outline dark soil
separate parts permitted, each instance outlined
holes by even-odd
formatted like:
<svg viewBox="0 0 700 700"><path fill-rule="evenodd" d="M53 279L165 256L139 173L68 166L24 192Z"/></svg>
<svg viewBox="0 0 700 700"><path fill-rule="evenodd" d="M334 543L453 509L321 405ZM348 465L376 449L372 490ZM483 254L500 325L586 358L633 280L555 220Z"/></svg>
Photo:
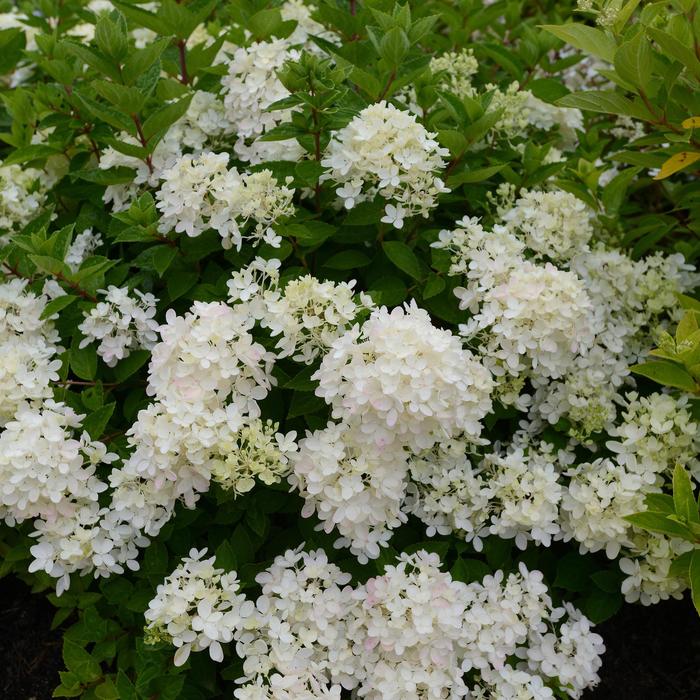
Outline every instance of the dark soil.
<svg viewBox="0 0 700 700"><path fill-rule="evenodd" d="M8 576L0 580L0 699L5 700L49 700L55 687L59 684L59 671L65 669L62 658L61 630L49 630L56 609L41 595L32 595L26 585L18 579Z"/></svg>
<svg viewBox="0 0 700 700"><path fill-rule="evenodd" d="M597 630L603 637L607 648L600 673L601 683L595 691L584 695L584 700L694 700L700 700L700 620L687 597L681 601L666 601L654 606L625 605L612 619L598 626Z"/></svg>
<svg viewBox="0 0 700 700"><path fill-rule="evenodd" d="M667 602L647 608L629 605L611 620L599 626L597 630L603 635L607 648L601 673L601 682L596 691L584 694L584 700L700 700L700 621L688 600ZM54 609L43 596L30 594L28 588L16 578L9 577L0 580L0 700L49 700L58 681L58 672L64 668L61 656L61 630L50 631Z"/></svg>

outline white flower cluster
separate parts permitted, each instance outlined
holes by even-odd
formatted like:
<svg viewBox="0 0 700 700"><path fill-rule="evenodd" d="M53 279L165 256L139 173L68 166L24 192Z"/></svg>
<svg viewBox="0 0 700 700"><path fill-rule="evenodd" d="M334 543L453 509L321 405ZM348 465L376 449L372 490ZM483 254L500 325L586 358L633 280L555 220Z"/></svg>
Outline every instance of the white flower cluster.
<svg viewBox="0 0 700 700"><path fill-rule="evenodd" d="M59 595L69 587L69 574L76 571L83 573L95 570L95 576L124 571L122 563L135 556L135 546L122 542L121 533L99 523L109 510L101 508L98 502L99 494L106 490L107 485L96 476L96 468L99 463L110 464L118 455L108 453L104 443L93 441L85 431L77 438L82 418L64 404L47 399L39 409L27 404L19 408L13 420L7 423L0 437L0 503L4 519L11 524L34 518L36 544L30 548L33 559L28 571L42 570L57 579L57 591Z"/></svg>
<svg viewBox="0 0 700 700"><path fill-rule="evenodd" d="M381 547L387 546L393 530L407 520L401 508L406 493L408 472L407 456L400 445L374 446L356 429L342 423L336 424L330 423L327 427L309 434L299 442L299 451L292 459L293 474L289 478L291 486L298 489L305 501L301 516L308 517L315 513L327 534L336 529L340 537L335 544L349 547L351 552L362 562L379 557Z"/></svg>
<svg viewBox="0 0 700 700"><path fill-rule="evenodd" d="M263 241L278 248L280 241L272 226L280 217L294 214L293 190L279 185L269 169L244 175L235 168L228 168L229 154L205 152L196 157L184 155L162 173L163 182L157 194L157 206L162 215L158 226L162 234L173 230L195 238L208 229L214 229L221 235L223 248L235 247L240 250L244 240L251 241L254 245ZM255 225L247 230L250 222Z"/></svg>
<svg viewBox="0 0 700 700"><path fill-rule="evenodd" d="M689 410L687 397L676 399L662 393L640 398L631 392L620 423L609 431L613 439L605 444L614 456L578 465L566 474L570 480L562 498L561 511L562 528L566 539L572 538L581 543L582 552L604 550L610 558L616 557L622 551L621 569L628 575L622 589L629 601L641 600L645 605L672 596L678 597L685 588L685 582L676 577L668 577L672 558L690 548L686 542L640 531L624 520L624 516L645 510L646 495L660 492L663 486L670 483L675 464L687 466L697 478L700 446L700 431Z"/></svg>
<svg viewBox="0 0 700 700"><path fill-rule="evenodd" d="M523 257L524 246L506 228L497 225L492 232L487 232L475 218L458 221L456 230L441 232L435 247L449 249L453 254L452 274L465 274L468 286L455 289L461 309L468 309L474 315L459 328L462 334L478 343L485 363L497 377L537 375L546 378L557 378L565 372L576 354L584 354L594 340L589 325L590 302L581 279L571 272L558 269L550 263L537 264Z"/></svg>
<svg viewBox="0 0 700 700"><path fill-rule="evenodd" d="M228 72L221 80L226 116L237 138L233 148L239 160L256 164L266 161L283 160L298 161L302 159L304 151L295 139L275 141L260 141L259 137L281 123L290 120L291 109L268 111L269 106L290 94L275 74L286 62L299 59L299 52L290 46L290 39L273 39L269 41L255 42L247 47L238 48L227 66Z"/></svg>
<svg viewBox="0 0 700 700"><path fill-rule="evenodd" d="M88 228L76 235L71 243L63 260L74 273L81 267L80 266L103 242L102 238L100 233L94 233L92 228Z"/></svg>
<svg viewBox="0 0 700 700"><path fill-rule="evenodd" d="M223 661L222 642L227 643L233 640L233 631L241 620L241 606L253 607L251 603L246 603L244 595L238 593L240 587L235 572L227 573L215 566L215 556L205 560L206 549L199 551L192 549L173 572L158 586L155 598L150 601L145 617L148 622L146 629L146 643L154 644L161 641L168 641L177 648L174 661L176 667L184 664L192 651L197 652L207 649L211 658L216 661Z"/></svg>
<svg viewBox="0 0 700 700"><path fill-rule="evenodd" d="M189 651L180 651L190 643L193 650L209 647L212 658L220 658L219 641L233 637L243 664L242 686L233 693L238 700L339 698L342 688L368 700L428 699L482 697L554 698L552 687L568 697L579 698L585 689L596 684L604 646L601 637L593 632L591 623L573 606L554 607L540 574L524 568L506 577L502 572L467 585L440 571L439 556L422 551L401 555L397 564L385 566L385 573L353 588L349 586L350 577L329 561L322 550L306 553L299 549L288 551L256 578L263 590L255 603L239 598L234 576L232 585L209 560L199 563L187 558L160 588L146 615L158 639L170 637L179 649L175 663L180 663ZM466 681L464 674L471 671L473 680ZM528 688L538 692L523 695Z"/></svg>
<svg viewBox="0 0 700 700"><path fill-rule="evenodd" d="M0 234L11 232L24 226L39 214L43 206L46 194L45 177L41 171L16 164L4 165L0 162Z"/></svg>
<svg viewBox="0 0 700 700"><path fill-rule="evenodd" d="M526 107L529 124L536 129L547 131L557 127L559 134L561 146L566 149L573 149L578 142L577 131L582 131L584 127L583 115L580 110L573 108L560 107L537 98L530 91L525 91L527 96Z"/></svg>
<svg viewBox="0 0 700 700"><path fill-rule="evenodd" d="M352 209L357 203L373 199L377 194L387 202L382 220L398 228L402 228L404 218L419 215L427 217L430 210L436 206L438 195L449 191L437 174L445 165L443 157L450 153L434 140L435 135L428 132L413 115L382 101L365 108L346 126L333 135L321 163L327 170L323 177L341 186L335 190L347 209Z"/></svg>
<svg viewBox="0 0 700 700"><path fill-rule="evenodd" d="M39 401L51 397L50 382L59 380L58 372L62 363L57 357L61 349L59 336L51 319L42 319L48 300L43 294L38 296L26 290L27 280L14 279L0 284L0 376L0 426L4 425L26 401Z"/></svg>
<svg viewBox="0 0 700 700"><path fill-rule="evenodd" d="M288 281L283 288L279 283L279 261L256 258L246 267L233 274L228 286L232 303L244 303L251 313L277 341L278 358L291 357L294 361L310 364L336 340L348 330L360 313L374 307L373 299L361 292L356 301L354 293L355 281L338 283L327 281L323 282L308 274Z"/></svg>
<svg viewBox="0 0 700 700"><path fill-rule="evenodd" d="M334 418L354 424L366 440L381 447L396 443L417 450L425 449L442 440L461 433L478 438L482 428L481 421L491 408L492 381L488 372L451 332L434 327L428 313L413 303L389 311L385 306L375 310L362 326L356 325L333 343L313 378L320 381L316 393L331 405Z"/></svg>
<svg viewBox="0 0 700 700"><path fill-rule="evenodd" d="M587 205L572 194L561 190L549 191L522 190L512 208L502 214L502 220L509 232L522 239L525 246L539 256L547 258L555 262L565 262L581 251L585 250L594 232L591 222L594 214Z"/></svg>
<svg viewBox="0 0 700 700"><path fill-rule="evenodd" d="M0 436L0 503L6 511L6 519L11 524L38 517L48 521L73 513L77 501L96 501L99 493L105 490L106 485L95 476L95 464L112 460L117 456L107 454L103 444L92 441L85 432L79 439L72 438L72 432L80 428L82 418L66 405L47 399L39 410L25 404L19 408L13 419L6 424Z"/></svg>
<svg viewBox="0 0 700 700"><path fill-rule="evenodd" d="M269 484L280 481L287 471L288 455L295 450L294 434L281 435L274 426L259 420L260 410L257 402L266 396L272 384L271 371L274 356L254 340L249 331L253 321L248 315L221 302L195 302L190 312L180 318L170 309L160 330L161 340L152 350L148 391L156 401L139 413L136 422L127 434L132 451L122 468L112 471L110 482L113 489L111 510L119 521L134 528L134 538L139 532L154 537L171 516L176 503L180 500L189 508L193 508L200 494L208 490L213 477L236 493L249 491L256 477Z"/></svg>
<svg viewBox="0 0 700 700"><path fill-rule="evenodd" d="M98 293L104 295L104 300L97 303L88 313L84 313L84 320L78 327L85 337L78 346L82 349L94 341L99 341L97 353L109 367L113 367L121 360L129 356L132 350L141 349L151 350L158 339L157 332L159 325L155 319L157 299L151 293L144 293L136 289L131 291L127 288L111 285L105 290L99 290Z"/></svg>
<svg viewBox="0 0 700 700"><path fill-rule="evenodd" d="M562 380L536 382L531 414L535 421L542 419L553 424L565 416L572 424L571 434L584 438L592 433L612 428L616 415L620 389L628 379L629 367L645 355L648 350L652 333L665 314L675 314L677 307L677 293L687 291L696 286L700 278L677 254L665 256L661 252L637 261L622 253L598 246L573 256L569 267L583 282L592 305L589 315L589 327L596 337L587 354L576 355Z"/></svg>
<svg viewBox="0 0 700 700"><path fill-rule="evenodd" d="M407 519L401 510L408 484L408 456L411 451L419 451L457 435L465 435L468 440L478 442L481 429L481 421L491 408L492 381L489 373L451 333L433 326L427 313L413 304L389 311L384 307L375 310L362 326L356 325L333 343L312 378L320 381L316 393L331 405L333 418L339 421L307 435L292 460L293 473L290 482L306 501L302 516L317 514L327 533L336 528L341 537L336 544L349 547L362 561L379 556L380 547L387 545L393 530Z"/></svg>
<svg viewBox="0 0 700 700"><path fill-rule="evenodd" d="M447 52L432 58L430 64L430 70L439 79L440 85L462 99L475 97L476 89L472 83L472 78L478 71L479 65L472 49L464 49L458 52Z"/></svg>
<svg viewBox="0 0 700 700"><path fill-rule="evenodd" d="M276 557L273 564L255 578L261 589L261 594L255 602L255 612L244 620L236 636L236 652L243 660L244 685L233 693L240 700L247 700L260 697L281 697L273 689L294 689L301 694L292 693L289 699L328 697L323 693L315 694L313 690L335 685L337 689L328 689L333 693L339 693L341 684L345 687L352 687L357 683L353 677L356 664L348 637L348 618L353 605L347 585L352 578L329 561L323 549L307 553L298 548ZM263 694L269 681L273 695Z"/></svg>
<svg viewBox="0 0 700 700"><path fill-rule="evenodd" d="M114 211L126 210L143 185L154 188L158 187L164 171L172 167L183 155L185 149L190 149L194 158L206 150L212 150L207 146L218 145L224 136L229 134L233 128L226 116L223 104L215 94L203 91L195 91L185 114L169 128L164 138L159 141L149 159L143 160L137 157L123 153L110 146L103 150L98 166L101 169L108 169L118 166L128 167L135 171L134 179L128 184L109 185L105 190L104 201L112 204ZM119 139L129 145L140 147L140 142L129 134L121 133Z"/></svg>

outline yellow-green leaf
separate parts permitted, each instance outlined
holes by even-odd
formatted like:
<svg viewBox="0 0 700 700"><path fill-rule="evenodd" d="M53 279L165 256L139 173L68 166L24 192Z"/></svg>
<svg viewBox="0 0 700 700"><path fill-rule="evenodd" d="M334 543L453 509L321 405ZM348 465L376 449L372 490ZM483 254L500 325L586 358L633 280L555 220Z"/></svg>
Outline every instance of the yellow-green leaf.
<svg viewBox="0 0 700 700"><path fill-rule="evenodd" d="M683 128L688 129L696 128L700 128L700 116L693 116L683 121L682 124Z"/></svg>
<svg viewBox="0 0 700 700"><path fill-rule="evenodd" d="M695 152L683 151L672 156L663 164L659 172L654 178L656 180L664 179L677 172L685 168L700 159L700 152Z"/></svg>

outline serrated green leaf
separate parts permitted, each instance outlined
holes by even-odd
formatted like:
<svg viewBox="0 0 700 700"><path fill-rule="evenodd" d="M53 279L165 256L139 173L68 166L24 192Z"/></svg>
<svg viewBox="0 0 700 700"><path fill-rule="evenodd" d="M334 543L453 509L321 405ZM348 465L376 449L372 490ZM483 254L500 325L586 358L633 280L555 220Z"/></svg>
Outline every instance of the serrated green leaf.
<svg viewBox="0 0 700 700"><path fill-rule="evenodd" d="M84 419L81 427L95 440L99 439L104 432L106 426L114 411L116 403L112 402L105 405L93 412Z"/></svg>
<svg viewBox="0 0 700 700"><path fill-rule="evenodd" d="M643 512L625 516L625 520L642 529L688 540L693 541L692 534L689 529L680 523L670 519L665 513L647 512Z"/></svg>
<svg viewBox="0 0 700 700"><path fill-rule="evenodd" d="M68 639L64 639L63 648L63 658L67 668L83 683L91 683L100 678L102 674L100 666L91 656L86 650Z"/></svg>
<svg viewBox="0 0 700 700"><path fill-rule="evenodd" d="M323 266L330 269L345 270L349 270L366 266L370 264L371 260L366 254L358 250L351 249L332 256L323 263Z"/></svg>
<svg viewBox="0 0 700 700"><path fill-rule="evenodd" d="M673 475L673 497L675 510L675 514L681 519L690 522L700 523L700 518L691 480L690 476L684 467L676 463Z"/></svg>
<svg viewBox="0 0 700 700"><path fill-rule="evenodd" d="M696 383L691 375L684 369L678 365L669 362L659 361L652 361L636 365L630 368L632 372L648 378L660 384L677 388L690 392L695 392L697 388Z"/></svg>
<svg viewBox="0 0 700 700"><path fill-rule="evenodd" d="M404 243L399 241L385 241L381 244L385 254L394 265L414 279L419 280L422 278L422 269L419 260L411 248Z"/></svg>
<svg viewBox="0 0 700 700"><path fill-rule="evenodd" d="M45 307L40 317L42 320L49 318L55 314L56 314L74 302L79 297L72 295L66 295L60 296L48 302Z"/></svg>
<svg viewBox="0 0 700 700"><path fill-rule="evenodd" d="M609 63L613 62L617 46L614 39L603 30L579 23L570 23L561 25L541 25L542 29L554 35L561 40L589 54Z"/></svg>

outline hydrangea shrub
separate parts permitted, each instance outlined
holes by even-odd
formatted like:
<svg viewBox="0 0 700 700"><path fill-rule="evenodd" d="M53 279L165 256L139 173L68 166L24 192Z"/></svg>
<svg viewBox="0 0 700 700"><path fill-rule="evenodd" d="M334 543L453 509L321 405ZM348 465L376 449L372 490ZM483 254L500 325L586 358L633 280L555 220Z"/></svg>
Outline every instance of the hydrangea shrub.
<svg viewBox="0 0 700 700"><path fill-rule="evenodd" d="M400 4L390 0L162 0L26 0L0 7L0 496L2 575L15 574L51 599L64 637L62 672L54 696L130 700L228 697L246 700L505 698L580 698L597 683L605 646L595 627L626 603L654 604L691 589L700 610L700 518L694 493L700 476L700 333L697 151L700 15L691 0L657 3L443 0Z"/></svg>

